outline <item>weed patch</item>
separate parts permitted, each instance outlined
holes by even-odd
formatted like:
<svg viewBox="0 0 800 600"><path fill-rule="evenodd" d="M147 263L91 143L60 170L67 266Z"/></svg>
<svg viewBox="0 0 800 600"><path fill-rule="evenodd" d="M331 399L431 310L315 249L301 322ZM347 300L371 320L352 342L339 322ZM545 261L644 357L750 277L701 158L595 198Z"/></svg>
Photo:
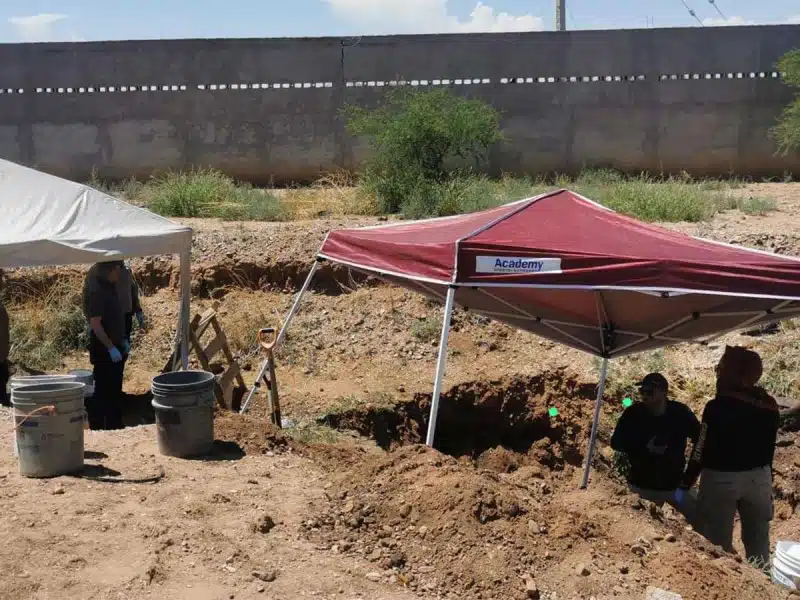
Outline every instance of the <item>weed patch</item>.
<svg viewBox="0 0 800 600"><path fill-rule="evenodd" d="M11 362L27 369L47 371L61 367L65 354L88 347L87 323L82 311L82 283L78 278L60 281L43 292L33 291L15 301L9 307L11 348L9 357Z"/></svg>

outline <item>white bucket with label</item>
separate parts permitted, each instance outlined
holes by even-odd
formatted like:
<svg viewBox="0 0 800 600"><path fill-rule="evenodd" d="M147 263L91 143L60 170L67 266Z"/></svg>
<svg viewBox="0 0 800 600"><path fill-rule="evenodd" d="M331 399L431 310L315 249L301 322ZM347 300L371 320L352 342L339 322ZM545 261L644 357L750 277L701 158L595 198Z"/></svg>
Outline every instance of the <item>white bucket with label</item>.
<svg viewBox="0 0 800 600"><path fill-rule="evenodd" d="M84 384L74 381L69 382L18 386L13 389L11 399L15 422L16 447L19 459L20 474L27 477L51 477L70 473L81 470L84 464L84 434L83 423L85 415L83 393Z"/></svg>
<svg viewBox="0 0 800 600"><path fill-rule="evenodd" d="M23 386L45 384L58 383L73 382L77 381L76 376L69 374L46 374L42 375L16 376L10 378L9 383L10 389L13 395L13 390ZM13 435L13 456L18 456L17 436ZM12 411L12 423L16 424L15 418Z"/></svg>
<svg viewBox="0 0 800 600"><path fill-rule="evenodd" d="M776 545L776 549L773 561L772 575L774 582L793 590L800 590L800 543L791 541L778 541Z"/></svg>

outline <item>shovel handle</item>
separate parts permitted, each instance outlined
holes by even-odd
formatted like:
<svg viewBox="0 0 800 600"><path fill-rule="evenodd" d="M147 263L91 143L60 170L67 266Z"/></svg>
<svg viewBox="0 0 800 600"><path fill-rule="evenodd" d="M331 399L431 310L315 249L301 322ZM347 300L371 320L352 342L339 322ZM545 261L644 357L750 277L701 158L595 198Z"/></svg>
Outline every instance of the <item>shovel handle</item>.
<svg viewBox="0 0 800 600"><path fill-rule="evenodd" d="M277 338L277 333L276 328L264 328L260 329L257 335L257 340L261 347L266 350L271 351L275 345Z"/></svg>

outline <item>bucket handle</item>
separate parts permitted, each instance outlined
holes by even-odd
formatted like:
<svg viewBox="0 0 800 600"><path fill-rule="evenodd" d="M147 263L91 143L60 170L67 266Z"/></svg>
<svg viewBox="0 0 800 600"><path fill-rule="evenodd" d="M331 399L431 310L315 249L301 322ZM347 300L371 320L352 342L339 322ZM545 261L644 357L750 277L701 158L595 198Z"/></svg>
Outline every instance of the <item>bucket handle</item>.
<svg viewBox="0 0 800 600"><path fill-rule="evenodd" d="M21 427L29 418L39 413L45 412L51 417L56 411L56 405L45 405L47 406L42 406L24 415L24 419L19 423L14 426L15 431ZM15 409L15 411L20 409ZM17 416L15 412L15 417Z"/></svg>

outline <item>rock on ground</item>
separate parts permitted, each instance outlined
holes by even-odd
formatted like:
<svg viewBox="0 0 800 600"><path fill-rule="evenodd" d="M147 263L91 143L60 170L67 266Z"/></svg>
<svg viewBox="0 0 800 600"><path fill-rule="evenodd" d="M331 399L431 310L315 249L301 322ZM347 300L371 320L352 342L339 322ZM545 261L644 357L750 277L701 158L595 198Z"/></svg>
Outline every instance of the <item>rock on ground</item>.
<svg viewBox="0 0 800 600"><path fill-rule="evenodd" d="M659 588L648 587L646 591L646 595L645 600L682 600L682 596Z"/></svg>

